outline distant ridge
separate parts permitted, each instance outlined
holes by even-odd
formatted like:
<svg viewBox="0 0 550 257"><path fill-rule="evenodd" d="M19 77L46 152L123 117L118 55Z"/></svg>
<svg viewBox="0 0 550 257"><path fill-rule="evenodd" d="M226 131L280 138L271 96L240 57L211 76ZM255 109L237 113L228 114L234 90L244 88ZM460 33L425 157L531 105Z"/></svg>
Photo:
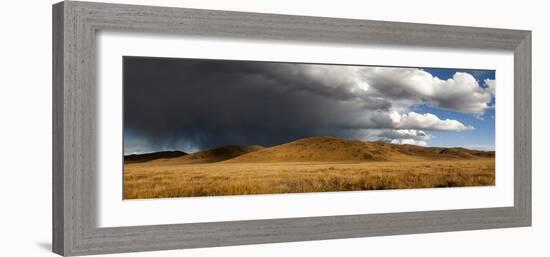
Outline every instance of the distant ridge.
<svg viewBox="0 0 550 257"><path fill-rule="evenodd" d="M262 146L256 145L239 146L233 145L228 145L230 146L225 146L206 150L197 152L192 154L175 158L159 160L155 163L172 164L180 164L203 163L210 163L223 161L237 157L241 155L264 149Z"/></svg>
<svg viewBox="0 0 550 257"><path fill-rule="evenodd" d="M142 154L137 154L125 155L124 158L124 163L135 163L146 162L159 159L168 158L173 158L187 155L187 153L180 151L163 151L161 152L157 152Z"/></svg>

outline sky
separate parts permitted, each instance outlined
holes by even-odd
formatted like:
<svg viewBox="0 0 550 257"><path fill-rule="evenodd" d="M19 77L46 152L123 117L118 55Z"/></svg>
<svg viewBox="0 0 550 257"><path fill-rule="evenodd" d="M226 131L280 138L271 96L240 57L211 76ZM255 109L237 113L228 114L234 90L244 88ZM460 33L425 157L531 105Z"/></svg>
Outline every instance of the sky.
<svg viewBox="0 0 550 257"><path fill-rule="evenodd" d="M180 150L188 153L228 145L260 145L268 147L311 136L330 136L368 141L381 140L398 144L412 144L424 146L463 147L474 149L494 150L495 132L495 71L433 68L363 66L218 60L135 57L125 56L123 60L124 154L142 153L171 150Z"/></svg>

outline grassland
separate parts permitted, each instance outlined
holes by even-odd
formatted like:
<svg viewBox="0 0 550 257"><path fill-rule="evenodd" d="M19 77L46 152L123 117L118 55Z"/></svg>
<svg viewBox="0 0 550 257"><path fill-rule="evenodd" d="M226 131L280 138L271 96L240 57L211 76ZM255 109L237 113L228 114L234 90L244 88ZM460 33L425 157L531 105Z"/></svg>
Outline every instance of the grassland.
<svg viewBox="0 0 550 257"><path fill-rule="evenodd" d="M480 186L495 185L495 156L463 159L421 159L397 161L381 161L373 160L363 161L307 162L238 162L227 161L208 163L190 163L158 160L150 162L124 164L124 199L209 196L263 194L313 192L424 188L445 187Z"/></svg>

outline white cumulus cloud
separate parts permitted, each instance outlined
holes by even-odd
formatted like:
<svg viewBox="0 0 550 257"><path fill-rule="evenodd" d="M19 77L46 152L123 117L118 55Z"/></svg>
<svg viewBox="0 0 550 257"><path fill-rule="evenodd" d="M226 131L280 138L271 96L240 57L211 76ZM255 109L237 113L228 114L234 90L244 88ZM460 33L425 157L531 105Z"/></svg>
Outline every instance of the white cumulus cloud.
<svg viewBox="0 0 550 257"><path fill-rule="evenodd" d="M389 142L396 144L408 144L422 146L427 146L427 142L422 140L408 139L394 139Z"/></svg>
<svg viewBox="0 0 550 257"><path fill-rule="evenodd" d="M411 105L423 103L432 105L438 107L466 113L472 113L477 114L482 113L488 108L494 93L494 80L486 80L487 87L481 87L478 82L471 74L463 72L456 72L451 78L444 80L440 79L421 69L415 68L404 68L368 67L361 70L361 76L366 84L368 84L368 95L374 95L383 97L387 97L394 100L409 101Z"/></svg>
<svg viewBox="0 0 550 257"><path fill-rule="evenodd" d="M412 129L370 129L363 132L366 140L379 140L388 142L396 144L411 144L423 146L427 146L427 141L431 138L430 134L422 130Z"/></svg>
<svg viewBox="0 0 550 257"><path fill-rule="evenodd" d="M410 112L405 114L399 114L395 112L391 114L392 120L395 128L406 129L423 129L427 130L450 131L461 131L474 129L474 126L467 126L456 120L450 119L446 119L442 120L435 115L430 113L424 113L422 114L414 112Z"/></svg>

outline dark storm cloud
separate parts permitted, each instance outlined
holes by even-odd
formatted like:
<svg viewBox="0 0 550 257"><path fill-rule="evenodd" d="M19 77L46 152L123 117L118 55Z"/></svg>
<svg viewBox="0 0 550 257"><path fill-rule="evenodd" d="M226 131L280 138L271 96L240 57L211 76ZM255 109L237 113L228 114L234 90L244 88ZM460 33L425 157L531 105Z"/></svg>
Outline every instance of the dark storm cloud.
<svg viewBox="0 0 550 257"><path fill-rule="evenodd" d="M330 134L344 136L350 128L370 126L391 126L391 121L383 111L391 106L383 100L352 94L345 85L334 85L318 86L319 81L313 81L297 69L285 64L249 62L167 59L159 59L126 57L124 61L124 123L125 131L134 136L143 138L155 148L165 146L177 147L181 144L195 145L199 149L231 144L259 144L267 146L278 144L306 136ZM356 115L365 108L378 109L369 115ZM136 139L126 137L130 143Z"/></svg>
<svg viewBox="0 0 550 257"><path fill-rule="evenodd" d="M320 135L331 135L345 138L356 137L360 129L383 129L400 128L415 129L416 124L428 124L436 130L461 130L461 122L413 114L400 114L392 109L392 101L401 99L405 102L419 98L417 93L410 98L411 89L389 91L391 98L381 93L375 82L389 75L384 73L382 77L370 73L368 67L231 61L183 59L124 57L124 123L125 151L153 151L170 148L197 150L232 144L240 145L255 144L270 146L309 136ZM391 83L394 88L399 86L395 81Z"/></svg>

